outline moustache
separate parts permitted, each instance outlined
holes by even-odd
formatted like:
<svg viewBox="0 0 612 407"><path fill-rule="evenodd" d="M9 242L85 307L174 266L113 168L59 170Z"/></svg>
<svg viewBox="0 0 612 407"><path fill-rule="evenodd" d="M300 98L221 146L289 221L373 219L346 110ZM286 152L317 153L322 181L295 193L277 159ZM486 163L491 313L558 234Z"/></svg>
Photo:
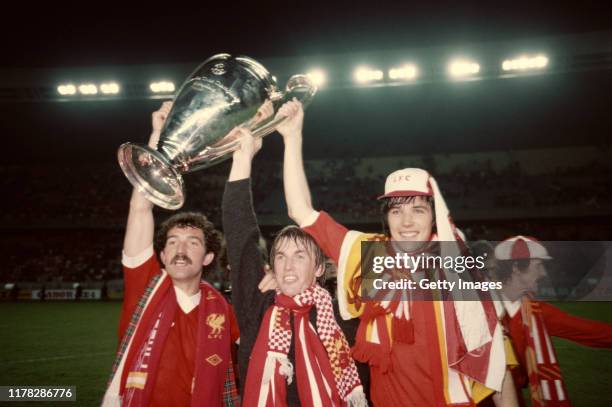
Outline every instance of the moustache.
<svg viewBox="0 0 612 407"><path fill-rule="evenodd" d="M175 256L174 256L171 261L171 264L176 264L177 261L184 261L186 264L190 265L193 263L191 259L188 256L180 254Z"/></svg>

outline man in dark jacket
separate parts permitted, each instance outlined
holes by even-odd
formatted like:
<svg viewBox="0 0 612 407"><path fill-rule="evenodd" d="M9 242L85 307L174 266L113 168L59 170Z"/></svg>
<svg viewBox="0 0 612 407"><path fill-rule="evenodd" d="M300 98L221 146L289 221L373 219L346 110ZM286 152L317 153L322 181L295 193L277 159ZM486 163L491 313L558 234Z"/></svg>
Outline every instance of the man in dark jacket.
<svg viewBox="0 0 612 407"><path fill-rule="evenodd" d="M250 179L252 159L261 147L261 140L255 140L247 129L238 129L242 134L241 148L234 153L232 167L223 198L223 226L226 237L232 284L232 298L241 332L241 340L238 358L244 405L322 405L327 406L366 405L366 401L348 343L334 316L331 295L315 281L324 271L324 256L313 239L299 228L290 226L281 231L272 245L270 260L277 289L262 293L258 287L264 265L258 246L260 234L252 202ZM291 117L283 125L291 125Z"/></svg>

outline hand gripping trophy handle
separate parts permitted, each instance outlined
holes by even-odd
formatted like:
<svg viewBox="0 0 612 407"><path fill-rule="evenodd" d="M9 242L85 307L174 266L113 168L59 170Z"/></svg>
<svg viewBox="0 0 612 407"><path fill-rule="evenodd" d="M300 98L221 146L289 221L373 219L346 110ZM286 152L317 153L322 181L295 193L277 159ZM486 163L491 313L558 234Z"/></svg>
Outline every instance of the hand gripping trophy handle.
<svg viewBox="0 0 612 407"><path fill-rule="evenodd" d="M292 76L287 83L285 93L278 92L274 94L270 95L272 101L281 104L291 99L294 95L301 103L304 109L309 105L317 91L317 88L308 76L299 74ZM273 132L279 124L283 122L287 117L281 116L276 118L275 118L268 123L263 124L259 127L252 130L254 137L263 137Z"/></svg>
<svg viewBox="0 0 612 407"><path fill-rule="evenodd" d="M318 89L306 75L294 75L288 81L284 92L278 92L274 78L263 66L253 59L242 56L235 57L228 54L218 54L203 62L187 79L178 92L161 134L157 149L140 144L125 143L119 147L118 158L121 168L131 184L153 203L167 209L178 209L184 204L185 196L182 174L210 167L231 157L231 153L239 148L240 140L235 138L237 133L232 131L236 126L250 129L255 137L262 137L273 132L285 118L272 115L262 119L258 113L265 102L271 101L275 112L287 101L296 98L305 108L311 101Z"/></svg>
<svg viewBox="0 0 612 407"><path fill-rule="evenodd" d="M275 111L286 102L290 100L294 97L301 103L304 109L309 105L317 91L317 87L313 83L307 75L299 74L291 77L288 81L286 87L285 92L274 91L270 93L269 98L271 102L275 105ZM266 121L259 123L256 116L242 125L242 126L250 129L254 137L258 138L262 138L274 132L279 124L286 120L286 116L278 116ZM241 141L237 139L218 147L208 147L197 157L203 157L210 162L217 163L229 158L229 154L238 149Z"/></svg>

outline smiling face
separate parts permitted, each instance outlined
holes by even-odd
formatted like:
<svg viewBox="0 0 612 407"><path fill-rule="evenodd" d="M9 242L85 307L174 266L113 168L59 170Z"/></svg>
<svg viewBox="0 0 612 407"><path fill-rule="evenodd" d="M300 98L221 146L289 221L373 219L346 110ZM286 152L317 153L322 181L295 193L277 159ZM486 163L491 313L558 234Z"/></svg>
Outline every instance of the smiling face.
<svg viewBox="0 0 612 407"><path fill-rule="evenodd" d="M276 282L281 292L288 296L294 296L309 288L315 282L316 278L322 276L324 269L322 265L317 266L313 253L305 246L293 239L286 238L277 242L274 258L272 259Z"/></svg>
<svg viewBox="0 0 612 407"><path fill-rule="evenodd" d="M179 281L184 282L196 280L200 281L203 267L211 263L214 257L214 253L206 251L204 233L201 229L192 227L183 227L175 226L168 231L165 245L163 249L159 254L166 270L173 281Z"/></svg>
<svg viewBox="0 0 612 407"><path fill-rule="evenodd" d="M423 244L431 239L433 224L433 212L432 207L426 196L415 196L407 200L391 205L386 215L387 222L389 229L391 240L395 242L399 249L405 252L411 252L420 248Z"/></svg>

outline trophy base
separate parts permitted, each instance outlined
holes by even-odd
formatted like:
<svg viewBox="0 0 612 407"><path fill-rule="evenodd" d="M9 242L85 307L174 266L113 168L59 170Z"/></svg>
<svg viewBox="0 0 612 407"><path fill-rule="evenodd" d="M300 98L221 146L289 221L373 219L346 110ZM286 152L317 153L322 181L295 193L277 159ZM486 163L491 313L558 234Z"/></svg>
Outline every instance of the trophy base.
<svg viewBox="0 0 612 407"><path fill-rule="evenodd" d="M145 195L148 200L161 207L173 210L180 208L184 202L183 182L181 174L158 152L144 145L125 143L118 148L118 160L122 170L132 185Z"/></svg>

